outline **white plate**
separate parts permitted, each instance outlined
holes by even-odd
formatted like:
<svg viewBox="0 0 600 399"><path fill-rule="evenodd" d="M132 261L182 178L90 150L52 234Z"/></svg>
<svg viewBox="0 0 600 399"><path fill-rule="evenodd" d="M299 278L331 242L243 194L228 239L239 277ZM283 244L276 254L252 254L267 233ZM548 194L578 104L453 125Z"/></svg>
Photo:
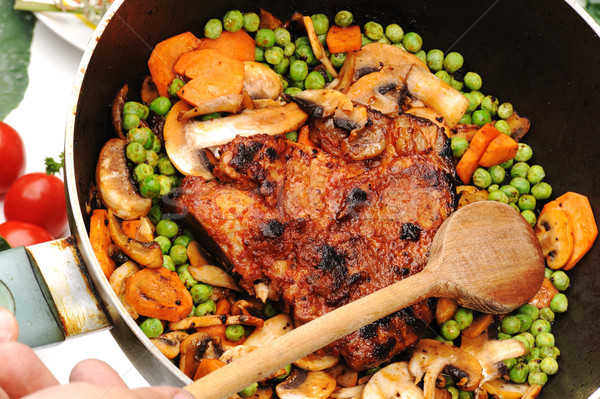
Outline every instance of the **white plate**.
<svg viewBox="0 0 600 399"><path fill-rule="evenodd" d="M83 51L85 48L94 31L91 26L89 26L78 16L70 14L55 12L34 12L36 18L63 39L77 48Z"/></svg>

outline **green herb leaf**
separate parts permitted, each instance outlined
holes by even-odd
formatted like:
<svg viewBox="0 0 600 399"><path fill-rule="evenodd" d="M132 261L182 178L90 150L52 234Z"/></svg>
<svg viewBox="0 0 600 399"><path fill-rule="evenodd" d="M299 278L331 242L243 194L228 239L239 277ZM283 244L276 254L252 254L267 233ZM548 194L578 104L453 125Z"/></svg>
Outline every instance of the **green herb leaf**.
<svg viewBox="0 0 600 399"><path fill-rule="evenodd" d="M62 152L59 156L59 162L55 161L52 157L45 157L46 173L49 175L53 175L60 172L63 167L64 169L64 152Z"/></svg>
<svg viewBox="0 0 600 399"><path fill-rule="evenodd" d="M1 236L0 237L0 252L11 248L11 247L5 239Z"/></svg>
<svg viewBox="0 0 600 399"><path fill-rule="evenodd" d="M0 55L0 87L2 87L2 96L0 96L0 120L4 119L22 100L29 81L27 71L30 58L30 49L33 33L33 28L35 24L35 19L31 13L13 10L14 0L0 0Z"/></svg>

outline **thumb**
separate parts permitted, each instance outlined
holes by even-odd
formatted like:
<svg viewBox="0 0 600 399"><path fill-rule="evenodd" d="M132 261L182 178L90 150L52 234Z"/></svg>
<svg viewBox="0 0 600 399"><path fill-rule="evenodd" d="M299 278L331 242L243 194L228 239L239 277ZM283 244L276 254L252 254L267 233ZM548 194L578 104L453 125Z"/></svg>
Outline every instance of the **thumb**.
<svg viewBox="0 0 600 399"><path fill-rule="evenodd" d="M17 321L15 317L11 312L4 308L0 308L0 343L5 342L16 341L19 333L19 329Z"/></svg>

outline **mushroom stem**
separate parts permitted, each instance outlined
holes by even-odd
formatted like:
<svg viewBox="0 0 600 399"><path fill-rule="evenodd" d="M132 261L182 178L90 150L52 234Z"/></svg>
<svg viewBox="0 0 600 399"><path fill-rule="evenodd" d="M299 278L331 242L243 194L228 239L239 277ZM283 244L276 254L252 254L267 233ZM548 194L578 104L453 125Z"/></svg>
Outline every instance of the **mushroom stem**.
<svg viewBox="0 0 600 399"><path fill-rule="evenodd" d="M160 246L157 242L145 243L136 240L127 236L123 231L120 223L112 211L109 210L108 215L109 229L109 233L114 243L128 256L139 264L151 268L161 267L163 262L163 255Z"/></svg>

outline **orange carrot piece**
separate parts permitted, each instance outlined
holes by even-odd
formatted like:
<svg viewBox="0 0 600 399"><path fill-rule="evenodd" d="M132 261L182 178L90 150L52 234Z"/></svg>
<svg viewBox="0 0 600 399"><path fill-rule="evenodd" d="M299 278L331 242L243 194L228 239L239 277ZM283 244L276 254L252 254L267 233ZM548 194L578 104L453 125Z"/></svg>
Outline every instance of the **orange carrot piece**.
<svg viewBox="0 0 600 399"><path fill-rule="evenodd" d="M231 305L228 299L226 298L220 298L216 303L216 307L215 314L220 315L226 315L230 314L231 309Z"/></svg>
<svg viewBox="0 0 600 399"><path fill-rule="evenodd" d="M464 184L468 184L474 172L479 167L479 161L490 143L500 134L500 131L490 124L486 124L482 127L481 127L473 137L467 150L456 166L458 176L462 180Z"/></svg>
<svg viewBox="0 0 600 399"><path fill-rule="evenodd" d="M148 67L154 83L160 96L169 96L168 91L169 86L176 77L176 74L173 68L175 64L182 54L197 48L201 41L190 32L185 32L169 38L157 44L153 50L148 61Z"/></svg>
<svg viewBox="0 0 600 399"><path fill-rule="evenodd" d="M542 212L553 207L558 207L566 213L571 223L573 234L574 244L573 253L563 268L565 270L570 270L589 250L592 246L598 234L598 228L588 198L580 194L572 192L567 192L555 200L548 203L544 206Z"/></svg>
<svg viewBox="0 0 600 399"><path fill-rule="evenodd" d="M177 273L171 271L164 267L146 268L135 273L126 280L125 300L141 315L175 322L181 320L190 314L193 306L193 301L191 295L179 278Z"/></svg>
<svg viewBox="0 0 600 399"><path fill-rule="evenodd" d="M200 39L199 49L214 49L222 51L224 53L241 61L255 61L255 41L249 34L242 30L240 30L234 33L226 31L222 32L220 36L216 39L212 39L204 38Z"/></svg>
<svg viewBox="0 0 600 399"><path fill-rule="evenodd" d="M361 49L362 40L360 26L339 27L334 25L329 28L326 38L327 47L331 53L342 53L352 51L357 51Z"/></svg>
<svg viewBox="0 0 600 399"><path fill-rule="evenodd" d="M458 304L454 300L446 298L439 298L437 303L435 316L436 322L440 325L449 320L453 318L455 313L458 308Z"/></svg>
<svg viewBox="0 0 600 399"><path fill-rule="evenodd" d="M314 147L314 143L310 140L309 133L309 127L305 124L299 131L298 135L298 139L297 142L301 144L309 146Z"/></svg>
<svg viewBox="0 0 600 399"><path fill-rule="evenodd" d="M220 343L222 346L229 347L240 345L244 342L246 338L244 337L237 342L231 341L226 338L225 331L227 327L226 325L219 325L215 326L205 327L200 327L196 328L196 332L205 333L212 337L220 338Z"/></svg>
<svg viewBox="0 0 600 399"><path fill-rule="evenodd" d="M108 218L107 211L103 209L94 210L90 220L90 239L93 250L104 274L108 279L114 270L116 266L109 254L109 249L113 244L108 231Z"/></svg>
<svg viewBox="0 0 600 399"><path fill-rule="evenodd" d="M533 305L540 309L551 306L549 305L553 297L559 292L553 284L549 279L545 278L539 290L533 298L529 302L529 304Z"/></svg>
<svg viewBox="0 0 600 399"><path fill-rule="evenodd" d="M234 75L244 75L244 67L243 62L226 54L219 50L210 49L199 49L185 53L178 60L174 67L175 72L190 79L200 76L208 71L219 70L224 71L228 71Z"/></svg>
<svg viewBox="0 0 600 399"><path fill-rule="evenodd" d="M198 367L194 376L192 380L197 380L214 371L224 366L225 364L224 362L218 359L201 359L199 362Z"/></svg>
<svg viewBox="0 0 600 399"><path fill-rule="evenodd" d="M509 136L505 134L498 134L489 144L479 161L479 165L485 167L489 167L500 164L514 158L518 150L518 143Z"/></svg>
<svg viewBox="0 0 600 399"><path fill-rule="evenodd" d="M470 325L461 331L462 335L469 338L473 338L477 337L485 331L493 321L493 316L490 314L482 314L477 316Z"/></svg>

